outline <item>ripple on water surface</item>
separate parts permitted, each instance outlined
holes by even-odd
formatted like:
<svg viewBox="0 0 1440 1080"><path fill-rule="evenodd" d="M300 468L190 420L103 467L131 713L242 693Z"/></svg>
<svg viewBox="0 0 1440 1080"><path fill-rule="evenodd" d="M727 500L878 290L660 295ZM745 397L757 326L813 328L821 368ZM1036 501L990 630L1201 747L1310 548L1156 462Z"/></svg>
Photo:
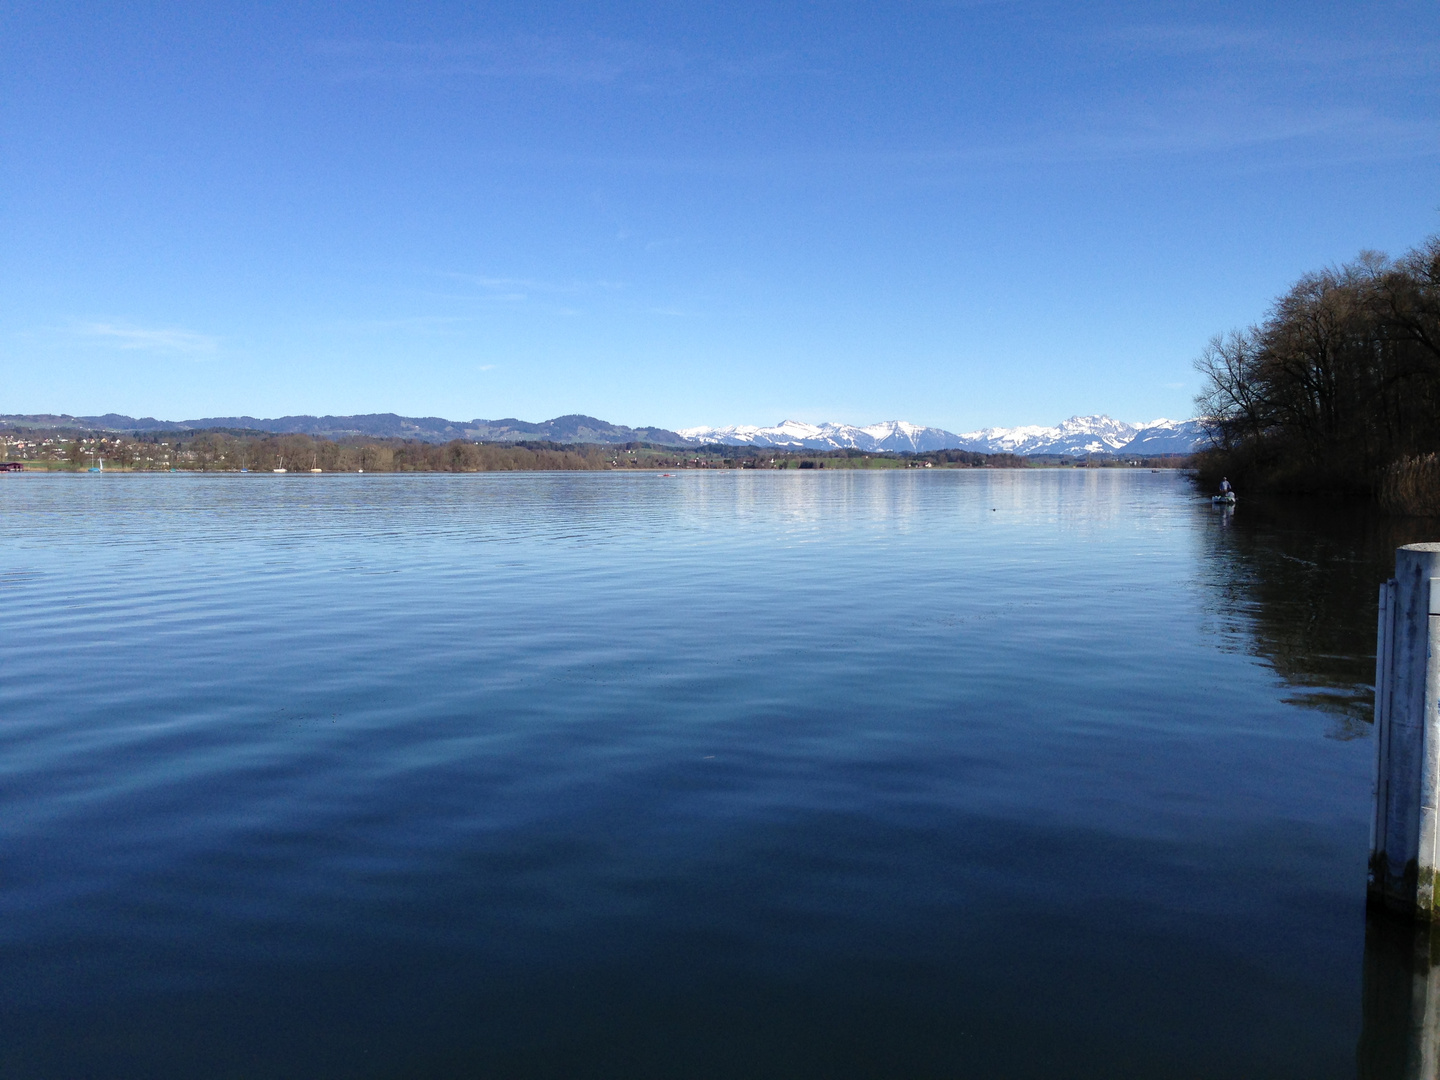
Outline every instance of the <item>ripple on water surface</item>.
<svg viewBox="0 0 1440 1080"><path fill-rule="evenodd" d="M494 474L467 476L7 476L0 479L0 598L8 634L0 665L0 1071L9 1076L1352 1076L1358 1038L1370 757L1364 675L1374 610L1310 600L1297 632L1290 566L1319 594L1371 598L1394 535L1287 525L1258 511L1216 512L1178 474L1115 470Z"/></svg>

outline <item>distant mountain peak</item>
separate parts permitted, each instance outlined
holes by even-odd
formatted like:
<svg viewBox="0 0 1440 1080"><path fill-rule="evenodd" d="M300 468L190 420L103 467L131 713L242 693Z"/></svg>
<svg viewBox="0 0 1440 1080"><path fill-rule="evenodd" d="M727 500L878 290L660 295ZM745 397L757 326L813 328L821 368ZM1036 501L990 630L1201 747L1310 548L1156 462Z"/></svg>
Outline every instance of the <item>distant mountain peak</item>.
<svg viewBox="0 0 1440 1080"><path fill-rule="evenodd" d="M183 421L162 421L151 418L138 419L113 413L100 416L44 415L0 415L0 427L26 426L119 431L191 431L217 429L243 429L278 434L302 434L327 438L400 438L431 442L446 442L457 439L487 442L547 441L565 443L613 444L639 441L678 446L686 442L678 433L662 428L632 428L576 413L533 424L519 419L454 421L438 417L408 417L389 412L340 416L293 415L267 419L245 416L215 417Z"/></svg>
<svg viewBox="0 0 1440 1080"><path fill-rule="evenodd" d="M326 416L296 415L271 419L237 416L166 422L148 417L139 419L112 413L96 416L45 414L0 416L0 427L78 428L115 431L187 431L226 428L334 438L401 438L438 442L460 439L487 442L540 441L605 444L641 442L672 446L711 444L746 445L794 449L858 449L879 452L922 452L951 449L1024 455L1146 454L1189 453L1207 442L1200 421L1159 419L1137 425L1104 415L1073 416L1054 426L993 427L958 434L897 419L859 426L833 422L814 424L791 418L770 427L738 425L677 430L616 425L585 414L568 414L535 424L517 419L453 421L438 417L408 417L390 413Z"/></svg>
<svg viewBox="0 0 1440 1080"><path fill-rule="evenodd" d="M770 427L735 425L724 427L699 427L680 430L679 434L692 444L721 444L823 449L852 448L877 451L922 451L952 447L955 436L940 429L923 427L902 421L886 421L861 427L834 422L814 424L788 419Z"/></svg>
<svg viewBox="0 0 1440 1080"><path fill-rule="evenodd" d="M1190 453L1204 442L1204 432L1197 420L1175 421L1164 419L1141 423L1119 421L1103 415L1073 416L1052 427L1030 425L1007 428L996 427L965 433L959 436L967 448L993 453L1002 452L1026 455L1042 454L1171 453Z"/></svg>
<svg viewBox="0 0 1440 1080"><path fill-rule="evenodd" d="M1198 421L1157 420L1146 423L1128 423L1103 415L1073 416L1054 426L1028 425L1007 428L995 427L959 434L894 419L861 426L830 422L817 425L789 419L771 427L748 425L685 428L677 433L693 444L727 444L819 449L855 448L864 450L921 452L948 449L963 449L989 453L1077 455L1123 453L1134 447L1134 452L1152 454L1191 452L1204 439Z"/></svg>

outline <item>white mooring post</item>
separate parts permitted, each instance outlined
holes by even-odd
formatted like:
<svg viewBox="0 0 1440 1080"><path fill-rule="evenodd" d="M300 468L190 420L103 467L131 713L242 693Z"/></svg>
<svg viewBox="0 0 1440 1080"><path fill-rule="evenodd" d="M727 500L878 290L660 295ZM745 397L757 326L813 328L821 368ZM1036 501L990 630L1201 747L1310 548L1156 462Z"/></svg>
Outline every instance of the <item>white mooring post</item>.
<svg viewBox="0 0 1440 1080"><path fill-rule="evenodd" d="M1377 761L1369 879L1371 898L1387 907L1426 920L1440 919L1437 903L1437 807L1440 803L1440 543L1413 544L1397 549L1395 578L1381 586L1378 623L1375 705Z"/></svg>

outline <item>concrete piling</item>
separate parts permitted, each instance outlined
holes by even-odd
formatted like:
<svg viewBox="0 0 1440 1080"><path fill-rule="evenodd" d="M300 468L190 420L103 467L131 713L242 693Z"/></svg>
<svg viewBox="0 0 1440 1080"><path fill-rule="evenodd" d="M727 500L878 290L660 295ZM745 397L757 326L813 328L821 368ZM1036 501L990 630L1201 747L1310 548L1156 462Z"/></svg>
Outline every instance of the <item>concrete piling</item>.
<svg viewBox="0 0 1440 1080"><path fill-rule="evenodd" d="M1437 904L1437 808L1440 804L1440 543L1408 545L1397 550L1395 577L1381 586L1377 638L1375 721L1377 760L1369 877L1371 902L1425 921L1440 920Z"/></svg>

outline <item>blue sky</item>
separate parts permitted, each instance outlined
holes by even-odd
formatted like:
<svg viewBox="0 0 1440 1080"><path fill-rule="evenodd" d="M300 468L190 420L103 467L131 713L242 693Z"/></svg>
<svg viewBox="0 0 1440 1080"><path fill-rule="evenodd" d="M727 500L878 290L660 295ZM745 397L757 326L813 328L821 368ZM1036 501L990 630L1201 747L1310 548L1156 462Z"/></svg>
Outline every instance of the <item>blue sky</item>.
<svg viewBox="0 0 1440 1080"><path fill-rule="evenodd" d="M619 423L664 425L904 419L960 430L1102 412L1129 420L1188 415L1196 384L1190 364L1210 334L1255 320L1298 274L1371 248L1397 253L1440 229L1440 4L1245 3L544 4L0 3L0 412L121 412L165 418L388 411L462 419L590 413Z"/></svg>

